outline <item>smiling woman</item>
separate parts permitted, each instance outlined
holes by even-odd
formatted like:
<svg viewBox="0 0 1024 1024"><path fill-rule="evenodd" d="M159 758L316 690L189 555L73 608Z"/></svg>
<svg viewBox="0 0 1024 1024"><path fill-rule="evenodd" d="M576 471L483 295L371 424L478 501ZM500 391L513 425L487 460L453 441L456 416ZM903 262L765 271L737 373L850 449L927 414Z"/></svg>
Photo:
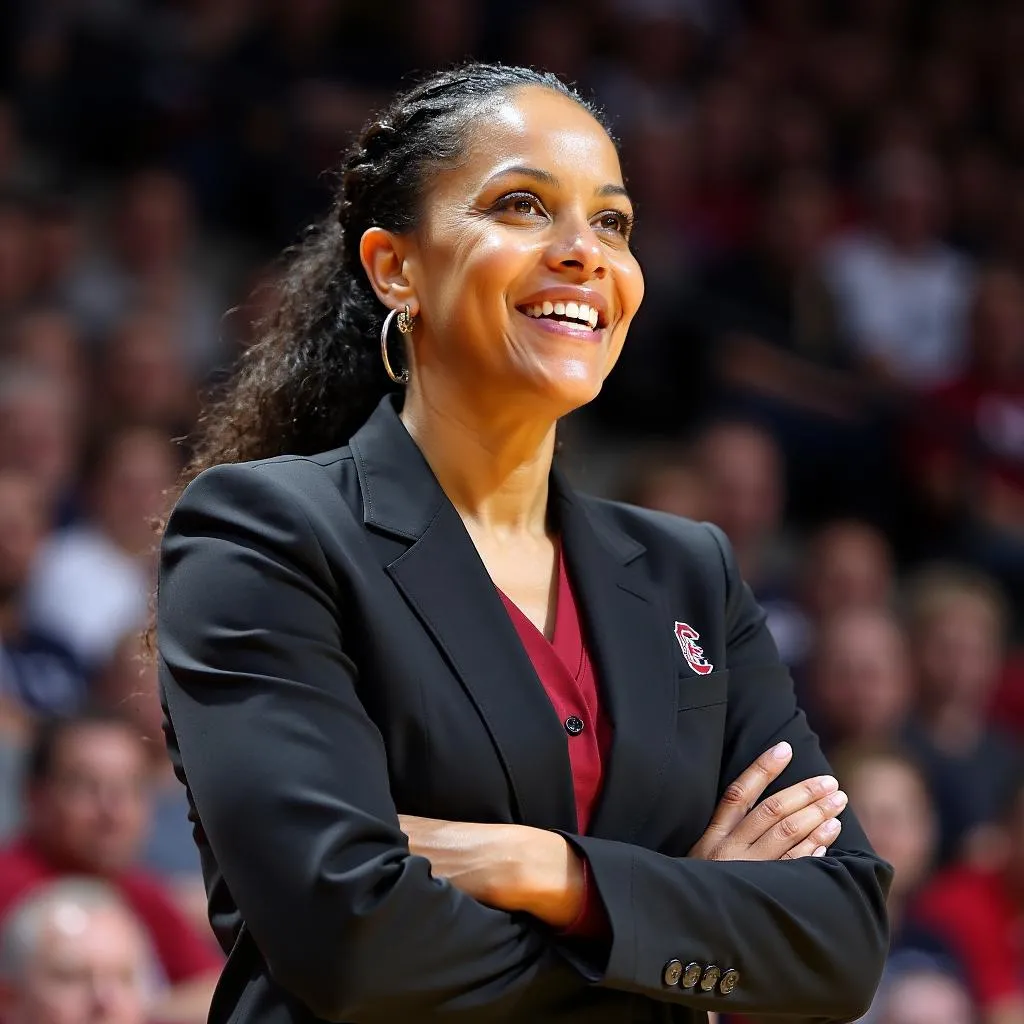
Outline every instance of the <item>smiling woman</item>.
<svg viewBox="0 0 1024 1024"><path fill-rule="evenodd" d="M595 396L618 358L644 288L629 242L633 215L614 143L596 111L552 75L478 63L435 75L406 93L368 127L343 163L335 206L292 255L281 302L226 390L208 409L161 550L157 633L169 748L192 805L215 929L229 956L210 1021L697 1021L716 1010L847 1021L869 1004L885 958L888 869L871 851L794 700L793 687L724 537L715 527L583 497L552 466L557 421Z"/></svg>

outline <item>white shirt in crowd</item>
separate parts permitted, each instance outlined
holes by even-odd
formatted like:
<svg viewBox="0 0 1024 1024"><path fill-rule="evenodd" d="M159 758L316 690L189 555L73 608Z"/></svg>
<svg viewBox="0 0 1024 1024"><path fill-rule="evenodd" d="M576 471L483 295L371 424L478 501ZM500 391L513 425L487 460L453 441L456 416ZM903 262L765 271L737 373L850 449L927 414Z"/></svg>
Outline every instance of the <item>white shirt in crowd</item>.
<svg viewBox="0 0 1024 1024"><path fill-rule="evenodd" d="M113 544L103 533L88 525L79 525L60 531L46 544L37 561L27 595L27 609L29 620L67 644L86 665L97 666L109 659L117 645L127 633L144 625L148 613L150 581L144 566Z"/></svg>
<svg viewBox="0 0 1024 1024"><path fill-rule="evenodd" d="M925 388L944 382L960 370L966 349L966 323L972 277L967 259L939 242L911 257L892 248L880 234L855 232L837 241L826 255L825 270L836 299L845 330L855 351L864 357L881 357L899 378L911 386Z"/></svg>

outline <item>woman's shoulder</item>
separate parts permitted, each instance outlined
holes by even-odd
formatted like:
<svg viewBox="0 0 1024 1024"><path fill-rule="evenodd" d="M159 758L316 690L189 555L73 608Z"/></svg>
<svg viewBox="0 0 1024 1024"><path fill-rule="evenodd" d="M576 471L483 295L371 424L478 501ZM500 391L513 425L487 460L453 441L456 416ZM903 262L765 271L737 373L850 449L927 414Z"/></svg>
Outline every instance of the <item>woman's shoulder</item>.
<svg viewBox="0 0 1024 1024"><path fill-rule="evenodd" d="M352 452L348 446L310 455L284 454L264 459L216 464L200 472L182 492L182 496L226 492L256 488L284 491L305 492L320 490L326 480L336 485L352 464Z"/></svg>
<svg viewBox="0 0 1024 1024"><path fill-rule="evenodd" d="M311 455L282 455L265 459L214 465L202 471L185 487L175 504L171 519L185 510L197 510L207 513L243 509L255 517L293 513L313 523L323 515L336 516L340 505L350 505L358 487L350 449L346 447Z"/></svg>

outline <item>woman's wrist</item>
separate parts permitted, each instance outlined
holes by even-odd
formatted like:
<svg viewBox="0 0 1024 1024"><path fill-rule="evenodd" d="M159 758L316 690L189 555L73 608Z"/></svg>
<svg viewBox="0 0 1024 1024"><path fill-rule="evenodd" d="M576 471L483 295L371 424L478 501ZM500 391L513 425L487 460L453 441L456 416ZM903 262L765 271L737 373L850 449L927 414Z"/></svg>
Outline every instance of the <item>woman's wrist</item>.
<svg viewBox="0 0 1024 1024"><path fill-rule="evenodd" d="M527 912L553 927L564 928L576 920L582 910L584 895L584 876L582 862L568 842L558 833L524 826L515 845L509 877L508 906Z"/></svg>

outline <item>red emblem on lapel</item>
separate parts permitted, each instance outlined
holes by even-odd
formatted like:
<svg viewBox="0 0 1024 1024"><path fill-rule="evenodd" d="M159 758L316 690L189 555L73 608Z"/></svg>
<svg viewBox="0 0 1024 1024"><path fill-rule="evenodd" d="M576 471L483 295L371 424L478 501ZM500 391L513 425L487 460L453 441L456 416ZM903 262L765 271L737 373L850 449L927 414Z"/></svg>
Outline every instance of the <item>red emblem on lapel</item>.
<svg viewBox="0 0 1024 1024"><path fill-rule="evenodd" d="M675 634L685 658L692 670L699 675L705 675L711 672L714 666L706 660L703 649L696 642L699 638L700 634L686 623L676 621L675 626Z"/></svg>

